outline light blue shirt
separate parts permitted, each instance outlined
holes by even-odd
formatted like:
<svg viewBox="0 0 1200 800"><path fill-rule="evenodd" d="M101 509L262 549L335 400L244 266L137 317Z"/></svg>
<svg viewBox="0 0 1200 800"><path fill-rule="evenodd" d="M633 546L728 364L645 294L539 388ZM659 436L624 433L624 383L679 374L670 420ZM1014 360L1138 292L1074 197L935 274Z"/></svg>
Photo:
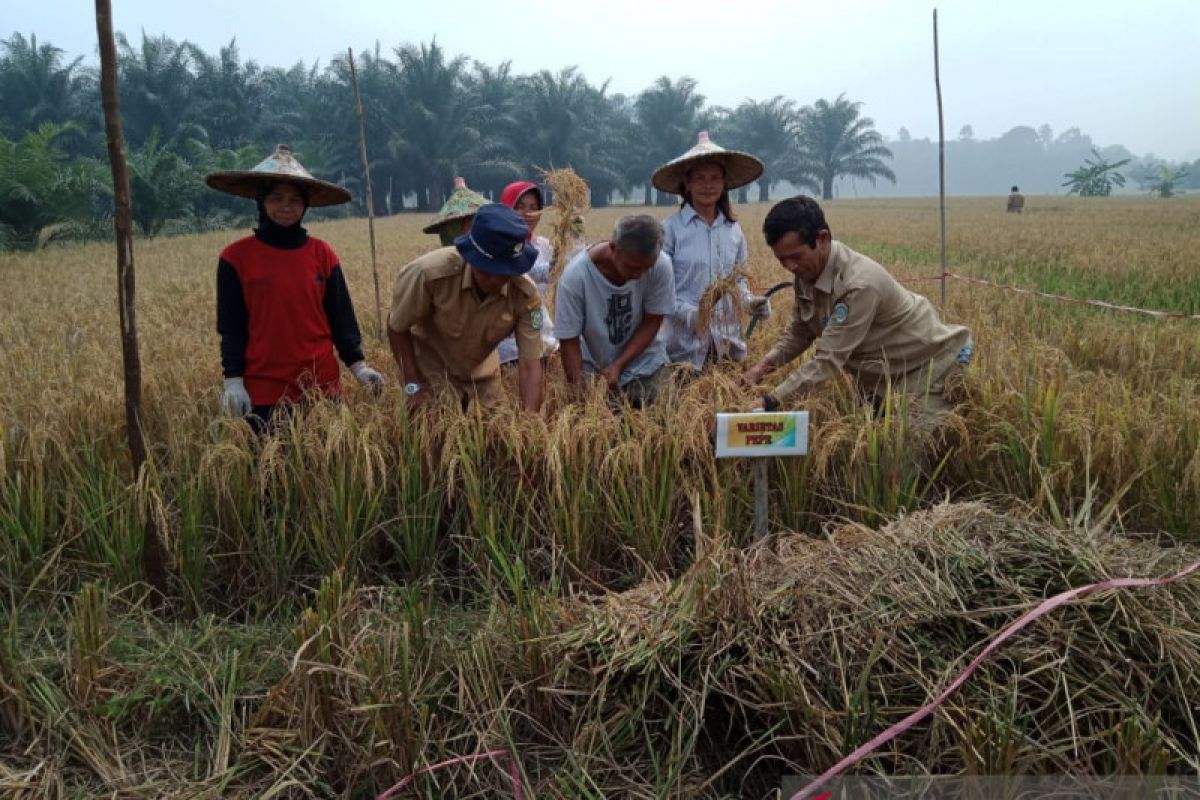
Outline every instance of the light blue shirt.
<svg viewBox="0 0 1200 800"><path fill-rule="evenodd" d="M738 223L727 219L719 209L711 226L688 204L663 221L664 237L663 252L669 256L673 265L676 297L674 314L664 322L662 334L670 361L688 363L697 369L702 367L711 347L718 355L740 360L745 359L746 347L741 331L740 316L732 298L727 295L715 306L707 335L702 338L694 330L701 297L709 285L745 263L748 257L745 237ZM743 278L737 283L743 303L752 294Z"/></svg>
<svg viewBox="0 0 1200 800"><path fill-rule="evenodd" d="M559 339L580 338L585 372L596 373L612 363L621 354L646 315L662 315L665 321L673 311L674 293L670 260L661 252L654 266L641 277L618 286L606 280L585 249L567 264L557 284L555 304L557 321L556 331ZM634 379L648 377L668 362L663 342L657 336L621 373L619 384L624 386Z"/></svg>

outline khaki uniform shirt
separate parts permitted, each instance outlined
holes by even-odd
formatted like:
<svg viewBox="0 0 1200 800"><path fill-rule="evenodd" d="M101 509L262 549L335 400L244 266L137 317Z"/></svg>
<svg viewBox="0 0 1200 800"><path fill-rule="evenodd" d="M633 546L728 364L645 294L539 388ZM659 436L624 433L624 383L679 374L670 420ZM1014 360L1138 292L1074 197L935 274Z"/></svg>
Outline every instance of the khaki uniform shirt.
<svg viewBox="0 0 1200 800"><path fill-rule="evenodd" d="M395 281L388 321L390 330L411 333L423 371L428 364L440 365L440 371L459 381L479 380L497 375L500 369L495 347L510 334L515 334L519 359L539 359L543 356L541 300L535 284L525 276L512 277L497 295L482 295L476 290L472 270L454 247L444 247L421 257L402 268Z"/></svg>
<svg viewBox="0 0 1200 800"><path fill-rule="evenodd" d="M963 326L943 324L929 300L902 287L881 265L834 240L826 267L813 284L795 279L795 305L789 326L767 355L768 363L776 367L785 365L816 343L815 355L790 375L770 394L780 401L797 394L806 393L845 369L868 394L878 391L890 380L899 381L932 365L935 380L955 364L962 350L970 341L969 331Z"/></svg>
<svg viewBox="0 0 1200 800"><path fill-rule="evenodd" d="M1007 203L1007 212L1014 213L1021 213L1024 205L1024 198L1022 194L1018 193L1012 193L1008 196Z"/></svg>

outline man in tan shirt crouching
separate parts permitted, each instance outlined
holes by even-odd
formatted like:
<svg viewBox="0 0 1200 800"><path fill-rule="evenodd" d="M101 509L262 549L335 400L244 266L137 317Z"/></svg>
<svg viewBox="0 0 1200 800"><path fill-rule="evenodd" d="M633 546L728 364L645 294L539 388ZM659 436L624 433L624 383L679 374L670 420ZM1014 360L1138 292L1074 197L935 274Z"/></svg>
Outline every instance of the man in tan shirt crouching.
<svg viewBox="0 0 1200 800"><path fill-rule="evenodd" d="M781 265L795 276L795 307L788 327L765 357L744 372L743 382L750 387L759 384L768 373L791 362L815 343L814 355L770 390L755 407L767 411L790 405L831 378L847 375L861 394L878 408L889 386L912 397L931 423L952 405L942 396L947 379L970 363L974 348L967 327L943 324L929 300L904 288L877 263L833 239L820 205L810 197L800 196L781 201L769 211L763 226L765 238Z"/></svg>
<svg viewBox="0 0 1200 800"><path fill-rule="evenodd" d="M491 203L477 210L469 231L455 239L455 245L434 251L406 265L396 278L388 323L389 344L402 376L410 410L426 404L436 389L449 389L457 394L464 407L473 398L484 406L494 405L501 396L499 360L495 347L510 334L515 334L518 348L518 383L523 408L536 412L540 407L543 393L541 300L535 285L526 275L536 261L538 251L527 241L528 227L515 211L505 206Z"/></svg>

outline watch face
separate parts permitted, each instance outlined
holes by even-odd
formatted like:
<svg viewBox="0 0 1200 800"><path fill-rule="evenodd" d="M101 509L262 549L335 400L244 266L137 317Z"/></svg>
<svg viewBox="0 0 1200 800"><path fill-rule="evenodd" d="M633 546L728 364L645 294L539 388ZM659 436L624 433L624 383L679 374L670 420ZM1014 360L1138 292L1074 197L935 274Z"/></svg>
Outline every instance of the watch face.
<svg viewBox="0 0 1200 800"><path fill-rule="evenodd" d="M420 384L413 383L409 383L404 386L404 390L407 395L411 396L417 394L422 388Z"/></svg>

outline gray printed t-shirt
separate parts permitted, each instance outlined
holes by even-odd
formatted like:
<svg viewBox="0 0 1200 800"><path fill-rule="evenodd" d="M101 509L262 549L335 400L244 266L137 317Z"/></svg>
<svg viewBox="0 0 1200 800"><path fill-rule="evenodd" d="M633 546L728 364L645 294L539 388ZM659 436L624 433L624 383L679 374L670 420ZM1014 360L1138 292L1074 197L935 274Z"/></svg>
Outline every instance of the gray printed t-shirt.
<svg viewBox="0 0 1200 800"><path fill-rule="evenodd" d="M585 249L567 264L557 285L555 308L555 333L559 340L580 337L585 372L597 373L618 357L646 314L668 316L674 312L675 298L673 270L669 257L661 252L655 265L642 277L619 286L610 283L595 265ZM619 381L622 386L634 379L651 375L668 362L666 349L661 337L656 337L647 348L628 364Z"/></svg>

